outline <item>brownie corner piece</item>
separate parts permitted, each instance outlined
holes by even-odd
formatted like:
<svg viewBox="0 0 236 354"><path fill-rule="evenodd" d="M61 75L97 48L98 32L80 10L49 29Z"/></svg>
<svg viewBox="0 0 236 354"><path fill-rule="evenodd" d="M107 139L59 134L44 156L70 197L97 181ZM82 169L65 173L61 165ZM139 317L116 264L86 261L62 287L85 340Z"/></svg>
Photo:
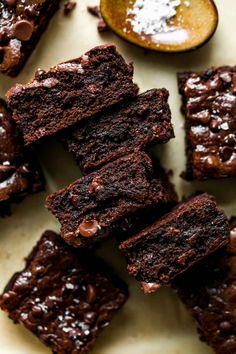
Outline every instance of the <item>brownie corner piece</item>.
<svg viewBox="0 0 236 354"><path fill-rule="evenodd" d="M19 73L47 26L51 18L58 8L60 0L23 1L1 1L0 6L0 72L1 72L10 76L15 76Z"/></svg>
<svg viewBox="0 0 236 354"><path fill-rule="evenodd" d="M198 330L202 340L212 347L216 354L231 354L236 353L236 320L235 316L236 300L235 278L236 274L236 219L235 217L230 220L230 240L229 244L210 256L205 261L198 264L187 272L176 279L173 285L177 291L180 298L197 322L198 326Z"/></svg>
<svg viewBox="0 0 236 354"><path fill-rule="evenodd" d="M177 197L172 185L168 182L168 177L161 168L157 168L158 172L154 171L152 160L145 152L138 152L123 157L106 165L99 170L83 177L67 187L54 193L47 198L46 206L55 216L61 224L61 234L65 241L76 247L87 247L91 244L114 234L121 224L126 223L125 227L127 232L132 226L132 222L125 223L127 219L135 217L137 213L146 210L152 213L153 209L164 210L172 205L176 203Z"/></svg>
<svg viewBox="0 0 236 354"><path fill-rule="evenodd" d="M120 245L120 249L124 254L128 263L128 271L132 275L140 282L145 293L150 293L155 291L162 286L170 284L176 276L186 271L187 269L203 259L214 251L228 243L229 237L229 227L227 218L222 210L217 207L215 198L206 193L193 197L180 204L153 224L134 236L125 241Z"/></svg>
<svg viewBox="0 0 236 354"><path fill-rule="evenodd" d="M81 169L83 173L89 173L114 160L139 150L145 150L152 145L168 142L174 135L173 126L171 120L171 112L168 103L169 92L165 89L151 89L133 98L106 110L95 117L91 117L90 120L81 122L65 132L63 139L67 148L72 154Z"/></svg>
<svg viewBox="0 0 236 354"><path fill-rule="evenodd" d="M7 108L5 101L0 99L0 208L3 213L9 210L9 205L12 203L21 201L26 195L33 193L38 192L44 189L45 183L42 171L36 158L31 150L23 146L23 141L11 116L11 112Z"/></svg>
<svg viewBox="0 0 236 354"><path fill-rule="evenodd" d="M120 309L127 299L128 293L127 286L111 272L107 266L100 260L89 254L82 253L68 246L58 235L51 231L46 231L26 260L26 265L24 270L15 274L9 282L0 298L0 306L2 310L6 311L11 319L16 323L21 323L36 336L55 353L63 353L68 354L77 353L86 354L94 344L98 335L102 329L108 325L113 315Z"/></svg>
<svg viewBox="0 0 236 354"><path fill-rule="evenodd" d="M115 45L111 44L107 44L92 49L79 58L68 61L57 65L53 67L47 72L43 70L39 70L35 73L35 77L27 84L17 84L7 92L8 103L13 112L13 116L23 134L24 139L26 144L30 144L44 137L50 136L57 133L62 130L69 127L82 120L90 117L110 106L120 102L125 99L136 96L138 91L137 85L133 83L133 68L132 64L127 64L123 58L117 51Z"/></svg>
<svg viewBox="0 0 236 354"><path fill-rule="evenodd" d="M235 118L236 106L236 66L226 66L222 67L212 67L204 71L197 73L182 73L178 75L179 92L182 96L182 110L185 116L186 145L187 165L186 171L182 176L188 180L200 180L224 178L236 176L236 122Z"/></svg>

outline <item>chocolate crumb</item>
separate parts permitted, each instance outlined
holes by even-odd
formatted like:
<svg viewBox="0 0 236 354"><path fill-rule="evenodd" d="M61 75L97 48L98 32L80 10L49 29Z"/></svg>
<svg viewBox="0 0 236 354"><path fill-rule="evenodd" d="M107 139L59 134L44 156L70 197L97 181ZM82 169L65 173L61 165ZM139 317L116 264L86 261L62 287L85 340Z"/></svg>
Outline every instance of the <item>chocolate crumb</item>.
<svg viewBox="0 0 236 354"><path fill-rule="evenodd" d="M109 31L109 28L103 19L101 18L98 22L97 28L99 32L105 32Z"/></svg>
<svg viewBox="0 0 236 354"><path fill-rule="evenodd" d="M99 6L87 6L87 9L89 13L96 17L100 19L102 18Z"/></svg>
<svg viewBox="0 0 236 354"><path fill-rule="evenodd" d="M88 12L99 19L98 23L97 28L99 32L105 32L109 31L109 28L102 17L101 13L100 8L99 6L87 6L87 8Z"/></svg>
<svg viewBox="0 0 236 354"><path fill-rule="evenodd" d="M74 1L72 1L68 0L64 5L64 15L66 16L70 15L70 13L74 10L76 6L76 2Z"/></svg>

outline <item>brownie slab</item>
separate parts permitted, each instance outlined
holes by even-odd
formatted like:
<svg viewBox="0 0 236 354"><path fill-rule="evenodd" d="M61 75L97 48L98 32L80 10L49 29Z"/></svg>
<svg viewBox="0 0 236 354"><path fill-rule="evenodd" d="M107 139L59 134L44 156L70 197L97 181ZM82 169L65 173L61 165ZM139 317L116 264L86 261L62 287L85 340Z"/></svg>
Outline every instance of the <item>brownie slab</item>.
<svg viewBox="0 0 236 354"><path fill-rule="evenodd" d="M205 71L198 73L183 73L178 75L179 91L182 96L183 101L182 110L185 114L187 167L184 177L188 180L199 180L230 177L236 176L236 66L232 67L213 67Z"/></svg>
<svg viewBox="0 0 236 354"><path fill-rule="evenodd" d="M232 218L230 222L231 231L230 238L230 244L226 247L214 254L204 262L190 270L176 280L175 287L177 287L179 295L198 323L199 331L201 335L201 339L207 342L214 350L218 354L231 354L236 353L236 316L235 312L236 306L236 218Z"/></svg>
<svg viewBox="0 0 236 354"><path fill-rule="evenodd" d="M103 45L105 46L96 47L85 54L80 58L56 65L47 72L42 70L37 71L33 80L24 85L18 84L9 90L7 94L8 102L13 111L13 116L22 132L26 144L30 144L44 137L52 135L82 120L90 117L108 107L121 101L126 98L133 97L137 94L138 88L133 82L133 65L127 64L122 57L118 54L114 45L110 44Z"/></svg>
<svg viewBox="0 0 236 354"><path fill-rule="evenodd" d="M141 94L132 100L126 102L106 111L96 117L92 117L89 121L85 121L80 123L65 133L65 139L68 149L73 155L80 167L83 173L88 173L98 168L107 163L115 160L122 156L132 153L139 150L144 150L152 144L164 143L174 137L173 127L171 121L171 114L169 106L167 102L169 94L167 90L163 89L153 89Z"/></svg>
<svg viewBox="0 0 236 354"><path fill-rule="evenodd" d="M9 314L10 318L16 323L21 323L32 332L45 344L50 347L53 353L74 354L78 353L83 354L87 353L95 342L98 335L102 329L108 325L114 313L118 311L127 299L127 287L123 282L114 276L100 260L89 254L81 253L65 244L59 236L50 230L43 234L41 239L26 260L25 270L15 274L9 282L0 298L0 307Z"/></svg>
<svg viewBox="0 0 236 354"><path fill-rule="evenodd" d="M120 249L126 257L128 262L128 271L132 275L140 282L144 292L149 293L154 292L162 286L170 283L176 276L185 271L191 266L227 243L229 238L229 228L228 221L223 212L218 208L214 197L205 193L198 196L193 197L179 205L169 213L165 215L159 220L135 236L125 241L120 245Z"/></svg>
<svg viewBox="0 0 236 354"><path fill-rule="evenodd" d="M0 99L0 214L4 214L4 210L8 210L9 203L19 201L28 194L40 191L44 188L44 181L41 170L35 158L30 150L23 147L23 143L20 135L16 128L15 123L12 119L11 114L8 110L4 101Z"/></svg>
<svg viewBox="0 0 236 354"><path fill-rule="evenodd" d="M62 190L58 191L47 198L46 206L57 218L61 224L61 234L65 241L76 247L86 247L91 244L114 233L117 227L124 223L126 219L140 211L154 206L155 209L164 210L177 202L177 198L172 186L168 181L161 168L157 168L159 172L154 172L151 159L143 152L139 152L121 158L105 166L99 170L81 178Z"/></svg>
<svg viewBox="0 0 236 354"><path fill-rule="evenodd" d="M1 0L0 3L0 72L7 74L11 76L16 76L22 68L29 56L33 50L56 10L58 9L60 0Z"/></svg>

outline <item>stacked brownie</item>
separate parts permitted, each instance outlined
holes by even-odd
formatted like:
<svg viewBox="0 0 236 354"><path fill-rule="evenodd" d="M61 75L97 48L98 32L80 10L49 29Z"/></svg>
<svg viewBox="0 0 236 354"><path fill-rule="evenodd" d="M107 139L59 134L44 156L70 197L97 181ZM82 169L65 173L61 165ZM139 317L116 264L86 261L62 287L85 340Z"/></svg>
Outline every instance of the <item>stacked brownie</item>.
<svg viewBox="0 0 236 354"><path fill-rule="evenodd" d="M41 35L46 28L51 18L58 8L60 0L2 0L0 3L0 72L13 76L17 75L23 66L39 40Z"/></svg>
<svg viewBox="0 0 236 354"><path fill-rule="evenodd" d="M169 94L167 90L163 89L153 89L139 95L133 99L120 104L89 120L80 123L65 134L65 140L69 151L73 154L83 173L87 173L98 168L107 163L115 160L122 156L132 153L139 150L145 150L150 146L155 144L164 143L170 140L174 135L171 119L171 114L169 106L167 102Z"/></svg>
<svg viewBox="0 0 236 354"><path fill-rule="evenodd" d="M8 212L10 203L19 201L29 194L37 192L44 188L44 182L41 170L35 158L30 150L23 147L23 142L9 111L4 101L0 99L0 214L4 214Z"/></svg>
<svg viewBox="0 0 236 354"><path fill-rule="evenodd" d="M132 275L140 282L145 293L150 293L155 291L164 285L170 284L176 276L184 272L189 268L229 242L229 228L227 219L222 210L217 207L215 199L206 193L197 196L193 197L188 200L183 202L176 207L153 224L134 236L125 241L120 245L120 249L126 256L128 263L128 271Z"/></svg>
<svg viewBox="0 0 236 354"><path fill-rule="evenodd" d="M175 204L177 200L177 198L172 186L168 181L168 178L161 168L157 171L154 171L151 159L143 152L139 152L121 158L103 167L99 170L81 178L69 186L55 193L48 197L46 205L49 210L57 217L62 226L61 230L61 234L65 241L76 247L84 247L93 243L114 233L116 229L125 223L126 218L135 217L138 212L148 209L151 213L152 208L163 212ZM126 232L129 227L127 223Z"/></svg>

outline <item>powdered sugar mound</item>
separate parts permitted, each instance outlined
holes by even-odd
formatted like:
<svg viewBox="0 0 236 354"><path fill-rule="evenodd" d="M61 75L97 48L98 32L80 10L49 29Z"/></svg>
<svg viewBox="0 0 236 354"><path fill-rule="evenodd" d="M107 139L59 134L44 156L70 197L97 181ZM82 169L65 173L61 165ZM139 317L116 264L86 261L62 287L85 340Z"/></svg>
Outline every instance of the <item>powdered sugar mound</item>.
<svg viewBox="0 0 236 354"><path fill-rule="evenodd" d="M176 10L181 3L181 0L136 0L131 9L128 9L127 16L130 23L134 32L140 34L150 35L154 35L161 32L166 32L170 29L167 24L170 19L176 16Z"/></svg>

